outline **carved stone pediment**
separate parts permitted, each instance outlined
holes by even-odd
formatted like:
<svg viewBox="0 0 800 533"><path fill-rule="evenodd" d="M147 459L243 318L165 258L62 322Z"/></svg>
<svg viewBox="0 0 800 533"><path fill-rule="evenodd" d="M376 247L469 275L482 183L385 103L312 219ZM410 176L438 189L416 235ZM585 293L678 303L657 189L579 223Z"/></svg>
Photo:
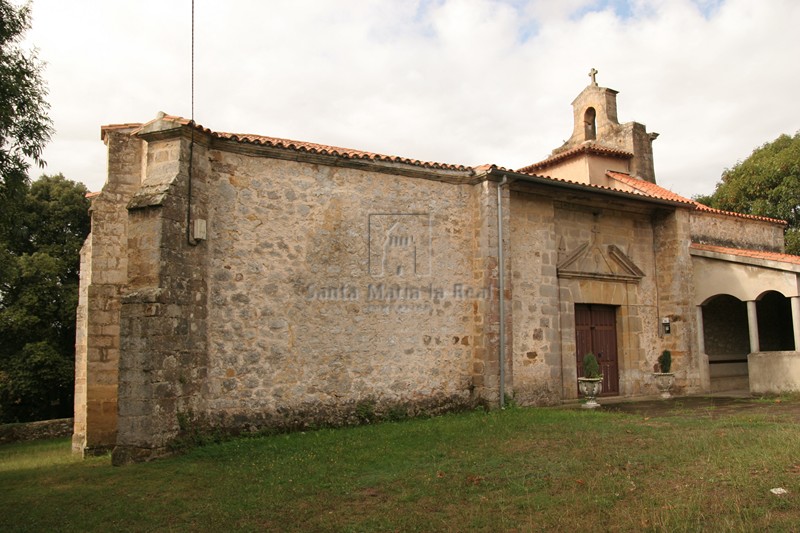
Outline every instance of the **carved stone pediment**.
<svg viewBox="0 0 800 533"><path fill-rule="evenodd" d="M561 259L557 265L558 277L563 278L579 278L634 283L638 283L645 274L623 250L613 244L603 248L589 241L580 245Z"/></svg>

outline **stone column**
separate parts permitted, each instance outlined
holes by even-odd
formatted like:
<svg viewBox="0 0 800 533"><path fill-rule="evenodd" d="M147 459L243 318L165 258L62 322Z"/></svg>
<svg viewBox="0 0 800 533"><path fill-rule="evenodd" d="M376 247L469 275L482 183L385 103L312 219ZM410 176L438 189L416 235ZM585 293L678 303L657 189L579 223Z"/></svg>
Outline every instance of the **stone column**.
<svg viewBox="0 0 800 533"><path fill-rule="evenodd" d="M705 351L704 326L703 311L703 307L699 305L696 308L697 340L698 344L698 356L697 360L698 364L699 375L701 386L704 391L710 391L711 387L710 380L710 371L709 367L708 356Z"/></svg>
<svg viewBox="0 0 800 533"><path fill-rule="evenodd" d="M795 351L800 351L800 297L791 297L791 302L792 318L794 338Z"/></svg>
<svg viewBox="0 0 800 533"><path fill-rule="evenodd" d="M757 314L756 301L747 301L747 307L750 343L751 353L756 353L760 351L759 336Z"/></svg>

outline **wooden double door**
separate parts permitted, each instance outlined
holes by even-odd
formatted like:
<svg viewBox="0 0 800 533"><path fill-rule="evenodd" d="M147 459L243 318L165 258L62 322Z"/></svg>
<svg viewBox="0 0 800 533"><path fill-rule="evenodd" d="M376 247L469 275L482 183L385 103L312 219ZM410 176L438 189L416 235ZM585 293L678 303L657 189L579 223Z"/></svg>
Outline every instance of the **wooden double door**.
<svg viewBox="0 0 800 533"><path fill-rule="evenodd" d="M592 353L597 357L603 376L603 396L619 395L619 375L617 345L616 307L612 306L588 304L575 304L575 322L577 354L576 352L578 377L583 377L583 358L585 354Z"/></svg>

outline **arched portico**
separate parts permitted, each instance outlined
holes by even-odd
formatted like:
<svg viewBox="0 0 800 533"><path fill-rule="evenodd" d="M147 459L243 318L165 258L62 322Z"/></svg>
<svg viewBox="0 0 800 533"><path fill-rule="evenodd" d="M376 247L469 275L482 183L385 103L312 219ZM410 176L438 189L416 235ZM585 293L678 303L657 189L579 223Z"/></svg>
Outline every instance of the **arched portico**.
<svg viewBox="0 0 800 533"><path fill-rule="evenodd" d="M777 291L765 291L755 302L759 351L769 352L780 351L792 351L796 350L795 343L791 300Z"/></svg>
<svg viewBox="0 0 800 533"><path fill-rule="evenodd" d="M747 357L751 350L750 342L748 308L746 303L731 295L722 294L711 297L700 307L700 316L703 341L699 347L707 355L709 384L712 391L718 391L749 388Z"/></svg>
<svg viewBox="0 0 800 533"><path fill-rule="evenodd" d="M800 343L800 298L798 294L798 275L800 271L800 258L777 253L744 251L692 244L691 249L695 279L695 303L698 307L697 316L701 356L708 361L708 389L714 391L749 388L754 393L800 390L800 352L796 351Z"/></svg>

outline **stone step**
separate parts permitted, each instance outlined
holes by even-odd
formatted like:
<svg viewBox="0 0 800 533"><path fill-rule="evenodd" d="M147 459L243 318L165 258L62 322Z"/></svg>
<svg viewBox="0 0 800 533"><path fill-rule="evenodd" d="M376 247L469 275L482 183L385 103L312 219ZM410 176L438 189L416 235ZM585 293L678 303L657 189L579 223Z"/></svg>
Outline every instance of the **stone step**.
<svg viewBox="0 0 800 533"><path fill-rule="evenodd" d="M745 390L749 389L749 380L747 375L741 375L737 376L717 377L711 379L711 392L718 392L730 390Z"/></svg>

